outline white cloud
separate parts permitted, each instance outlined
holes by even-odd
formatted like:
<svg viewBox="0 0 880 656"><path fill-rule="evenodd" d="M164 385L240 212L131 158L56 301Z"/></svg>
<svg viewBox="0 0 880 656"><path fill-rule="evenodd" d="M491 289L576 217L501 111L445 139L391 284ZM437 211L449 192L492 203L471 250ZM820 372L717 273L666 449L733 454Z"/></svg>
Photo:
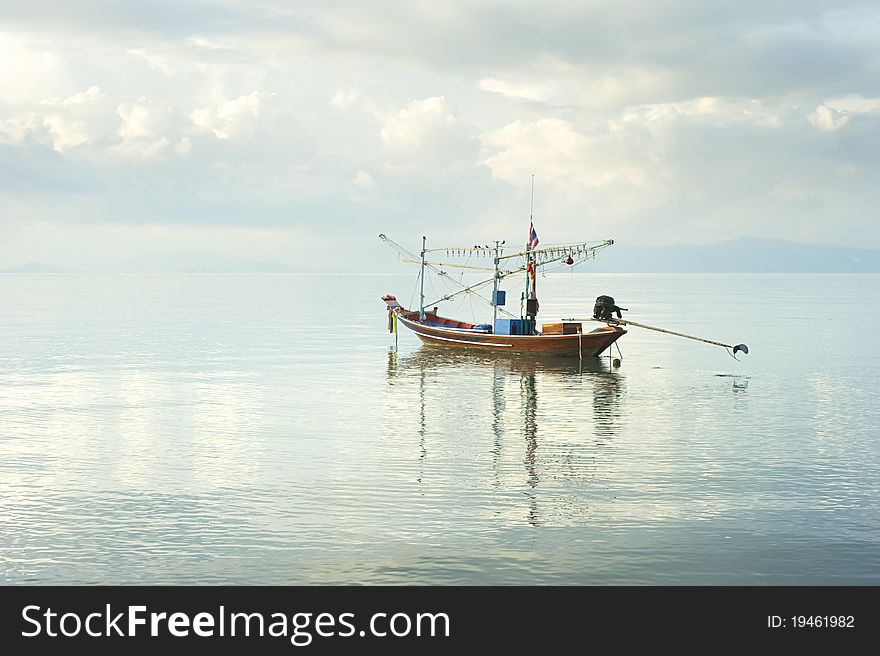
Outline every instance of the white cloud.
<svg viewBox="0 0 880 656"><path fill-rule="evenodd" d="M41 101L36 112L31 113L25 122L28 127L26 133L19 133L19 140L24 138L25 134L44 140L60 153L91 142L100 135L108 132L106 118L105 93L96 85L91 85L86 90L75 93L65 98L56 97ZM44 130L36 126L38 116ZM17 122L22 125L21 117Z"/></svg>
<svg viewBox="0 0 880 656"><path fill-rule="evenodd" d="M121 103L117 108L117 113L121 120L118 131L119 143L112 148L115 153L134 158L151 158L164 154L180 132L184 121L175 107L144 98L135 101Z"/></svg>
<svg viewBox="0 0 880 656"><path fill-rule="evenodd" d="M116 110L122 120L118 133L123 139L140 138L147 138L155 136L160 122L157 111L146 103L146 98L139 103L122 103Z"/></svg>
<svg viewBox="0 0 880 656"><path fill-rule="evenodd" d="M227 50L231 48L231 46L218 41L214 39L202 36L194 36L188 39L188 42L197 47L207 50Z"/></svg>
<svg viewBox="0 0 880 656"><path fill-rule="evenodd" d="M58 114L49 114L44 117L43 122L45 126L53 138L53 148L59 152L63 152L68 149L83 144L89 140L89 136L84 121L72 120L65 116Z"/></svg>
<svg viewBox="0 0 880 656"><path fill-rule="evenodd" d="M354 185L359 188L366 191L371 191L375 189L376 185L375 178L367 172L358 170L353 181Z"/></svg>
<svg viewBox="0 0 880 656"><path fill-rule="evenodd" d="M331 101L331 106L338 109L344 109L352 105L360 99L360 95L356 90L350 89L338 89L335 93Z"/></svg>
<svg viewBox="0 0 880 656"><path fill-rule="evenodd" d="M542 101L546 99L546 92L534 85L512 83L502 80L491 78L480 79L479 85L480 89L492 93L496 93L510 98L527 100L532 101Z"/></svg>
<svg viewBox="0 0 880 656"><path fill-rule="evenodd" d="M574 62L561 57L544 54L536 61L525 64L521 69L505 72L503 77L488 77L480 80L479 86L481 90L500 95L513 101L525 101L545 104L549 109L556 108L585 109L592 111L618 110L629 105L641 104L651 99L664 96L677 87L677 76L673 71L656 64L635 64L611 67L582 62Z"/></svg>
<svg viewBox="0 0 880 656"><path fill-rule="evenodd" d="M443 167L461 163L468 163L477 151L477 141L471 134L471 128L462 122L452 111L446 99L442 96L418 100L414 100L399 110L379 113L381 122L380 137L391 168L422 168Z"/></svg>
<svg viewBox="0 0 880 656"><path fill-rule="evenodd" d="M603 123L558 119L518 120L482 135L486 162L496 178L522 188L533 172L543 205L542 218L561 232L583 215L613 219L615 237L640 242L709 241L746 235L798 238L804 226L840 221L836 235L865 225L855 216L867 216L861 199L872 195L869 171L877 170L877 158L863 138L875 141L876 121L858 125L862 135L852 142L858 148L842 148L843 143L818 139L806 113L784 104L775 105L753 99L704 97L676 103L661 103L625 109ZM834 126L842 118L833 114Z"/></svg>
<svg viewBox="0 0 880 656"><path fill-rule="evenodd" d="M0 100L14 103L33 102L45 97L45 89L56 81L63 72L60 57L48 46L23 34L12 32L0 31Z"/></svg>
<svg viewBox="0 0 880 656"><path fill-rule="evenodd" d="M67 106L80 105L97 101L105 97L104 92L96 85L92 85L86 90L75 94L61 101L62 106Z"/></svg>
<svg viewBox="0 0 880 656"><path fill-rule="evenodd" d="M645 168L649 161L630 160L618 152L608 133L586 134L571 123L560 119L541 119L530 123L515 121L498 130L482 135L483 143L492 154L487 157L486 162L495 177L520 185L534 172L538 181L558 188L575 186L584 189L609 186L624 186L642 190L649 187L650 176Z"/></svg>
<svg viewBox="0 0 880 656"><path fill-rule="evenodd" d="M623 110L619 116L611 119L610 124L612 131L619 129L623 126L641 125L647 129L667 129L669 125L678 122L724 126L752 125L768 129L781 127L790 109L784 106L769 106L758 99L739 98L699 97L679 102L650 104L630 107Z"/></svg>
<svg viewBox="0 0 880 656"><path fill-rule="evenodd" d="M0 120L0 142L11 143L17 143L23 141L26 137L44 129L45 125L44 117L33 112Z"/></svg>
<svg viewBox="0 0 880 656"><path fill-rule="evenodd" d="M181 156L188 156L192 151L192 140L188 137L183 137L175 144L174 149L177 154Z"/></svg>
<svg viewBox="0 0 880 656"><path fill-rule="evenodd" d="M850 117L843 112L824 104L816 107L813 113L810 114L808 118L812 124L824 130L836 130L844 126L850 121Z"/></svg>
<svg viewBox="0 0 880 656"><path fill-rule="evenodd" d="M196 126L210 131L219 139L229 139L239 133L252 129L265 108L266 101L272 98L272 94L259 91L254 91L248 95L221 102L213 106L196 109L191 114L192 121Z"/></svg>
<svg viewBox="0 0 880 656"><path fill-rule="evenodd" d="M494 154L487 158L487 163L495 176L512 182L523 179L530 171L539 170L542 177L547 179L558 178L562 173L567 177L572 171L576 171L586 155L589 140L587 136L577 131L569 122L559 119L542 119L528 123L517 120L497 130L482 135L483 144L493 150Z"/></svg>
<svg viewBox="0 0 880 656"><path fill-rule="evenodd" d="M148 52L142 49L130 49L128 54L141 59L147 63L153 69L158 70L167 75L173 75L178 72L178 68L170 61L166 58L155 53Z"/></svg>
<svg viewBox="0 0 880 656"><path fill-rule="evenodd" d="M824 103L825 105L840 112L857 113L865 113L875 111L880 109L880 98L866 98L856 95L828 99Z"/></svg>

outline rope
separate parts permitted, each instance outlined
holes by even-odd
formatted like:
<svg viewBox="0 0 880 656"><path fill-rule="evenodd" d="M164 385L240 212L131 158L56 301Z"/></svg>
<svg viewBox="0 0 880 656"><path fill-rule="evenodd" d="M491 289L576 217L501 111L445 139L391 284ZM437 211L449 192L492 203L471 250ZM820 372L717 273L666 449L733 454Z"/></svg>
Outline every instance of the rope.
<svg viewBox="0 0 880 656"><path fill-rule="evenodd" d="M419 283L419 279L421 274L419 273L416 277L412 292L411 297L409 304L409 308L413 308L414 299L415 295L416 295Z"/></svg>

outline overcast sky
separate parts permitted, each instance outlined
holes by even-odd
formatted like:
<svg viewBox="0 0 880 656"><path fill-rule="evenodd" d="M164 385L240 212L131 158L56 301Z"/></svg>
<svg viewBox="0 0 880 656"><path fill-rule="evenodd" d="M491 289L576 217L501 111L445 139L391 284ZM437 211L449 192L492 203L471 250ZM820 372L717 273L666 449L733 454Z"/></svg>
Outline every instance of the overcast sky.
<svg viewBox="0 0 880 656"><path fill-rule="evenodd" d="M321 269L358 269L357 259L391 258L375 237L380 231L414 249L423 233L436 245L484 243L495 238L526 240L531 174L535 175L535 224L543 243L609 238L638 244L705 243L747 235L880 248L880 44L880 5L876 2L544 1L379 1L126 0L4 1L0 3L0 269L36 260L74 269L125 267L127 262L171 263L182 252L203 250Z"/></svg>

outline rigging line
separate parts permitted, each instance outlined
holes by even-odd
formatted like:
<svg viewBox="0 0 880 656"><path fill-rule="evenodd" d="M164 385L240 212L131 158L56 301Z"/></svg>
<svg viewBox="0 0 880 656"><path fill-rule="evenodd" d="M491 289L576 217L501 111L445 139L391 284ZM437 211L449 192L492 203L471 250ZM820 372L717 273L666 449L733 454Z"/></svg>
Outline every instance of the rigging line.
<svg viewBox="0 0 880 656"><path fill-rule="evenodd" d="M448 290L452 290L456 288L453 285L460 287L458 288L464 287L464 284L453 278L447 273L445 271L439 270L438 273L438 281Z"/></svg>
<svg viewBox="0 0 880 656"><path fill-rule="evenodd" d="M493 282L490 280L486 280L474 284L470 286L466 287L462 286L462 288L449 294L441 300L448 300L452 297L462 293L474 293L475 290L485 287L491 284ZM457 283L458 285L457 281L452 281Z"/></svg>
<svg viewBox="0 0 880 656"><path fill-rule="evenodd" d="M452 312L454 313L458 313L463 305L466 298L467 297L462 297L458 305Z"/></svg>
<svg viewBox="0 0 880 656"><path fill-rule="evenodd" d="M469 286L465 286L452 278L448 276L447 272L441 270L434 266L426 264L427 268L436 273L440 276L461 287L461 289L446 295L435 302L448 300L461 293L469 292L492 283L495 278L490 278L479 282ZM518 269L506 272L504 276L527 272L524 265ZM487 303L491 302L484 297L477 295L480 299ZM508 316L515 317L512 313L505 312ZM432 303L428 303L430 306Z"/></svg>
<svg viewBox="0 0 880 656"><path fill-rule="evenodd" d="M469 268L470 262L472 257L472 253L468 251L468 254L464 264L461 268ZM459 282L463 284L463 280L465 272L466 271L462 270L459 276Z"/></svg>
<svg viewBox="0 0 880 656"><path fill-rule="evenodd" d="M453 293L456 294L461 293L471 289L475 289L491 283L493 282L494 278L487 279L466 287L465 285L449 277L447 273L439 269L435 266L426 263L426 267L441 276L445 276L449 280L460 286L462 289ZM526 273L526 265L523 265L516 269L503 272L502 278L520 273ZM447 300L452 296L446 296L443 300Z"/></svg>
<svg viewBox="0 0 880 656"><path fill-rule="evenodd" d="M380 234L379 238L391 248L416 260L416 255L407 250L389 238L384 234ZM438 303L442 301L447 300L453 296L463 292L467 292L493 282L494 277L466 288L459 283L455 283L463 287L463 289L448 295L436 301ZM432 265L426 263L426 268L432 270L440 275L448 278L446 273ZM502 313L515 318L515 315L503 309ZM511 275L525 270L522 268L518 271L512 271L505 275ZM483 301L489 303L490 301L478 295ZM448 279L452 282L456 282L450 278ZM438 251L444 249L434 249Z"/></svg>
<svg viewBox="0 0 880 656"><path fill-rule="evenodd" d="M454 296L456 296L462 293L471 294L486 303L490 304L490 300L475 292L473 288L467 288L454 292L431 303L427 305L434 305L434 303L438 303L449 300ZM504 309L499 307L499 312L512 318L516 318L516 315ZM488 284L492 281L484 281L476 286L483 286Z"/></svg>
<svg viewBox="0 0 880 656"><path fill-rule="evenodd" d="M471 266L452 263L431 261L426 261L426 265L432 265L444 267L476 270L485 271L494 271L494 269L490 267ZM404 259L400 262L421 264L421 260L408 259Z"/></svg>
<svg viewBox="0 0 880 656"><path fill-rule="evenodd" d="M421 275L420 271L416 276L411 297L409 304L409 307L413 307L414 299L418 289L419 283L419 279Z"/></svg>
<svg viewBox="0 0 880 656"><path fill-rule="evenodd" d="M466 294L472 294L484 302L489 303L490 301L473 291L476 288L484 286L493 281L490 280L479 282L475 286L467 287L462 283L453 278L443 271L438 271L438 278L447 289L452 289L453 284L462 288L458 290L450 292L437 300L427 304L431 305L452 299L453 297L463 293ZM456 308L456 311L462 308L465 299L462 297L460 302ZM432 283L432 289L436 292Z"/></svg>
<svg viewBox="0 0 880 656"><path fill-rule="evenodd" d="M455 282L445 271L439 270L437 273L436 279L439 286L448 289L450 288L450 281Z"/></svg>
<svg viewBox="0 0 880 656"><path fill-rule="evenodd" d="M467 287L461 283L449 277L447 273L436 267L435 266L427 265L429 269L436 272L440 276L444 276L453 283L457 285L463 289L461 290L467 289ZM476 284L482 284L485 282L491 282L492 280L491 278L486 281L481 282Z"/></svg>
<svg viewBox="0 0 880 656"><path fill-rule="evenodd" d="M472 293L476 289L487 286L492 283L492 279L488 279L467 287L462 286L462 288L456 291L450 293L440 298L436 302L440 302L448 300L462 293ZM485 302L489 302L487 298L481 297ZM456 284L459 282L449 279Z"/></svg>
<svg viewBox="0 0 880 656"><path fill-rule="evenodd" d="M431 290L433 295L436 295L436 290L435 290L432 277L428 277L427 280L430 286L431 286ZM448 275L444 273L446 272L442 272L442 275Z"/></svg>

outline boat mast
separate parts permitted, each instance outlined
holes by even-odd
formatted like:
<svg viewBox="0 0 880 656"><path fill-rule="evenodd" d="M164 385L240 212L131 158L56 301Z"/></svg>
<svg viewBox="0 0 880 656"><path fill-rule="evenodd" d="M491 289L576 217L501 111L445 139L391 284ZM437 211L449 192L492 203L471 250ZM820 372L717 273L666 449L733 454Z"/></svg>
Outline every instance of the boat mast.
<svg viewBox="0 0 880 656"><path fill-rule="evenodd" d="M424 289L425 267L426 241L426 237L423 235L423 245L421 253L420 294L420 307L419 318L420 322L425 322L424 301Z"/></svg>
<svg viewBox="0 0 880 656"><path fill-rule="evenodd" d="M521 307L521 318L528 318L528 301L530 297L530 266L532 261L531 256L531 232L526 243L526 281L524 299L523 305L525 309L524 314ZM534 189L534 174L532 174L531 179L530 215L530 229L533 224L533 211ZM536 265L532 264L532 268ZM534 271L534 267L531 270Z"/></svg>
<svg viewBox="0 0 880 656"><path fill-rule="evenodd" d="M493 278L493 292L492 296L493 316L493 328L497 319L497 296L499 277L499 241L495 239L494 275Z"/></svg>
<svg viewBox="0 0 880 656"><path fill-rule="evenodd" d="M521 319L525 319L525 311L527 300L529 296L530 276L528 268L528 264L530 261L530 243L526 243L526 261L527 263L525 281L525 292L523 296L523 301L521 304Z"/></svg>

